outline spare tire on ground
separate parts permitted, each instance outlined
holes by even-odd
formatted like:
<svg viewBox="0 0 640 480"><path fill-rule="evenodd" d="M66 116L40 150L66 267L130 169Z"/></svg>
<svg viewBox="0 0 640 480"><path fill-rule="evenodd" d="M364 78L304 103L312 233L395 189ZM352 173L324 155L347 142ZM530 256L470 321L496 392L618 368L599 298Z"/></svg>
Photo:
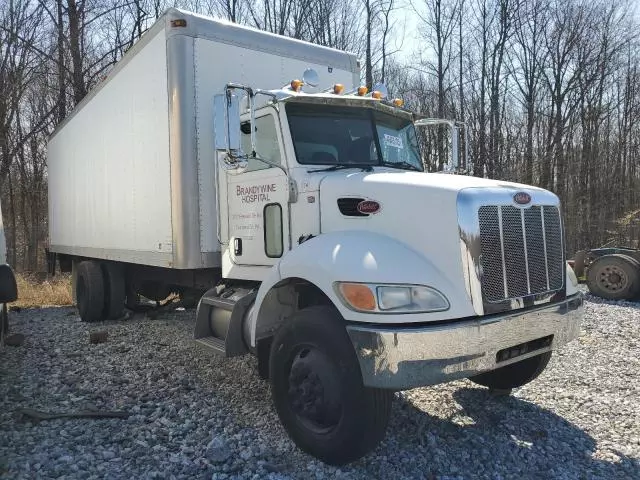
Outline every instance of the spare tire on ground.
<svg viewBox="0 0 640 480"><path fill-rule="evenodd" d="M611 254L599 257L588 267L587 276L587 285L591 293L602 298L613 300L631 300L636 298L640 292L640 263L632 257L621 254Z"/></svg>

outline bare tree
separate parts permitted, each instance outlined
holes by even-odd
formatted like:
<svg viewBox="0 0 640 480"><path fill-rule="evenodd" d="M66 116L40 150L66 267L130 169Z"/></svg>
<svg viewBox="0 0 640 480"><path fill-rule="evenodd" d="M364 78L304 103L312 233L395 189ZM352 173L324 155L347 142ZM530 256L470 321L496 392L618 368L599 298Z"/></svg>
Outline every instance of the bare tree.
<svg viewBox="0 0 640 480"><path fill-rule="evenodd" d="M420 31L435 52L435 62L424 58L422 62L428 70L433 72L437 83L437 117L444 118L447 114L445 108L447 95L452 85L449 77L454 59L454 47L453 40L456 27L459 23L461 5L459 0L426 0L418 7L414 2L414 9L421 23ZM436 142L437 148L438 168L442 170L445 160L444 133L440 126L437 130L437 138Z"/></svg>
<svg viewBox="0 0 640 480"><path fill-rule="evenodd" d="M531 184L534 180L533 174L534 154L534 141L536 121L536 110L542 76L542 70L546 61L547 52L544 47L543 38L548 15L548 9L545 0L527 0L516 11L516 15L514 19L514 38L511 59L511 71L520 94L526 117L526 136L524 157L525 161L524 182Z"/></svg>

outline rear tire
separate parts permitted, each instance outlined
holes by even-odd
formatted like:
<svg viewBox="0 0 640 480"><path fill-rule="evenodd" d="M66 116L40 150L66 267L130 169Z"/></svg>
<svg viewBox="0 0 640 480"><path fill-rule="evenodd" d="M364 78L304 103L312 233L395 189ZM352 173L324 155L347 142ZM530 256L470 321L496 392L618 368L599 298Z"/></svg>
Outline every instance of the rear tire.
<svg viewBox="0 0 640 480"><path fill-rule="evenodd" d="M548 364L551 357L551 352L547 352L491 371L474 376L468 379L475 383L495 390L506 390L520 387L532 381L542 373Z"/></svg>
<svg viewBox="0 0 640 480"><path fill-rule="evenodd" d="M125 284L124 273L122 265L111 263L105 263L102 265L106 290L105 297L106 319L120 319L123 315L126 297L125 288Z"/></svg>
<svg viewBox="0 0 640 480"><path fill-rule="evenodd" d="M636 298L640 292L640 263L632 257L621 254L610 254L598 258L588 267L587 276L587 285L591 293L604 299L617 300L632 300Z"/></svg>
<svg viewBox="0 0 640 480"><path fill-rule="evenodd" d="M105 294L104 277L99 263L92 261L83 261L78 264L77 271L76 291L77 301L77 305L81 320L85 322L97 322L105 320Z"/></svg>
<svg viewBox="0 0 640 480"><path fill-rule="evenodd" d="M3 303L0 312L0 346L4 345L4 338L8 336L9 332L8 311L7 303Z"/></svg>
<svg viewBox="0 0 640 480"><path fill-rule="evenodd" d="M277 332L271 345L269 367L273 400L281 422L289 435L300 449L331 465L342 465L358 459L371 450L383 439L390 415L393 392L364 387L357 357L341 316L334 308L323 306L314 306L296 312Z"/></svg>

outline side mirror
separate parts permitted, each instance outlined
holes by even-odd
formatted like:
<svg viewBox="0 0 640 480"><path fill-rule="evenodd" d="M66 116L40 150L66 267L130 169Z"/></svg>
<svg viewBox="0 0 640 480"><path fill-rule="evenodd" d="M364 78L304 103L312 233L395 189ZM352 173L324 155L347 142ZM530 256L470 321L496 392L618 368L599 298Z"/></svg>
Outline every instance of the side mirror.
<svg viewBox="0 0 640 480"><path fill-rule="evenodd" d="M215 146L216 150L220 152L225 152L232 157L238 156L241 148L240 125L240 103L239 98L235 95L229 93L214 95L214 124Z"/></svg>

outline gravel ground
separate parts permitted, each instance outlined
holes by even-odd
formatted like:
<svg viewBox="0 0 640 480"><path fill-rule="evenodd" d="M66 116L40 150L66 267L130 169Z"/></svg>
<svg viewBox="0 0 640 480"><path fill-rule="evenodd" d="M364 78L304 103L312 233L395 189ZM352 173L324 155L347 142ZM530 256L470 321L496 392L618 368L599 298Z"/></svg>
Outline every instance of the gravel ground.
<svg viewBox="0 0 640 480"><path fill-rule="evenodd" d="M493 397L467 380L400 393L394 402L393 415L385 441L370 455L341 469L330 467L297 450L285 433L272 406L268 384L259 379L254 358L218 359L191 342L194 311L178 312L153 320L141 318L88 326L70 308L48 308L11 312L11 331L26 334L24 345L0 350L0 478L182 478L305 479L316 478L541 479L640 478L640 304L606 302L588 297L582 335L554 355L548 369L535 381L506 397ZM32 423L15 412L19 407L61 412L96 408L131 412L128 419L61 419ZM89 345L89 332L101 328L109 330L106 344Z"/></svg>

